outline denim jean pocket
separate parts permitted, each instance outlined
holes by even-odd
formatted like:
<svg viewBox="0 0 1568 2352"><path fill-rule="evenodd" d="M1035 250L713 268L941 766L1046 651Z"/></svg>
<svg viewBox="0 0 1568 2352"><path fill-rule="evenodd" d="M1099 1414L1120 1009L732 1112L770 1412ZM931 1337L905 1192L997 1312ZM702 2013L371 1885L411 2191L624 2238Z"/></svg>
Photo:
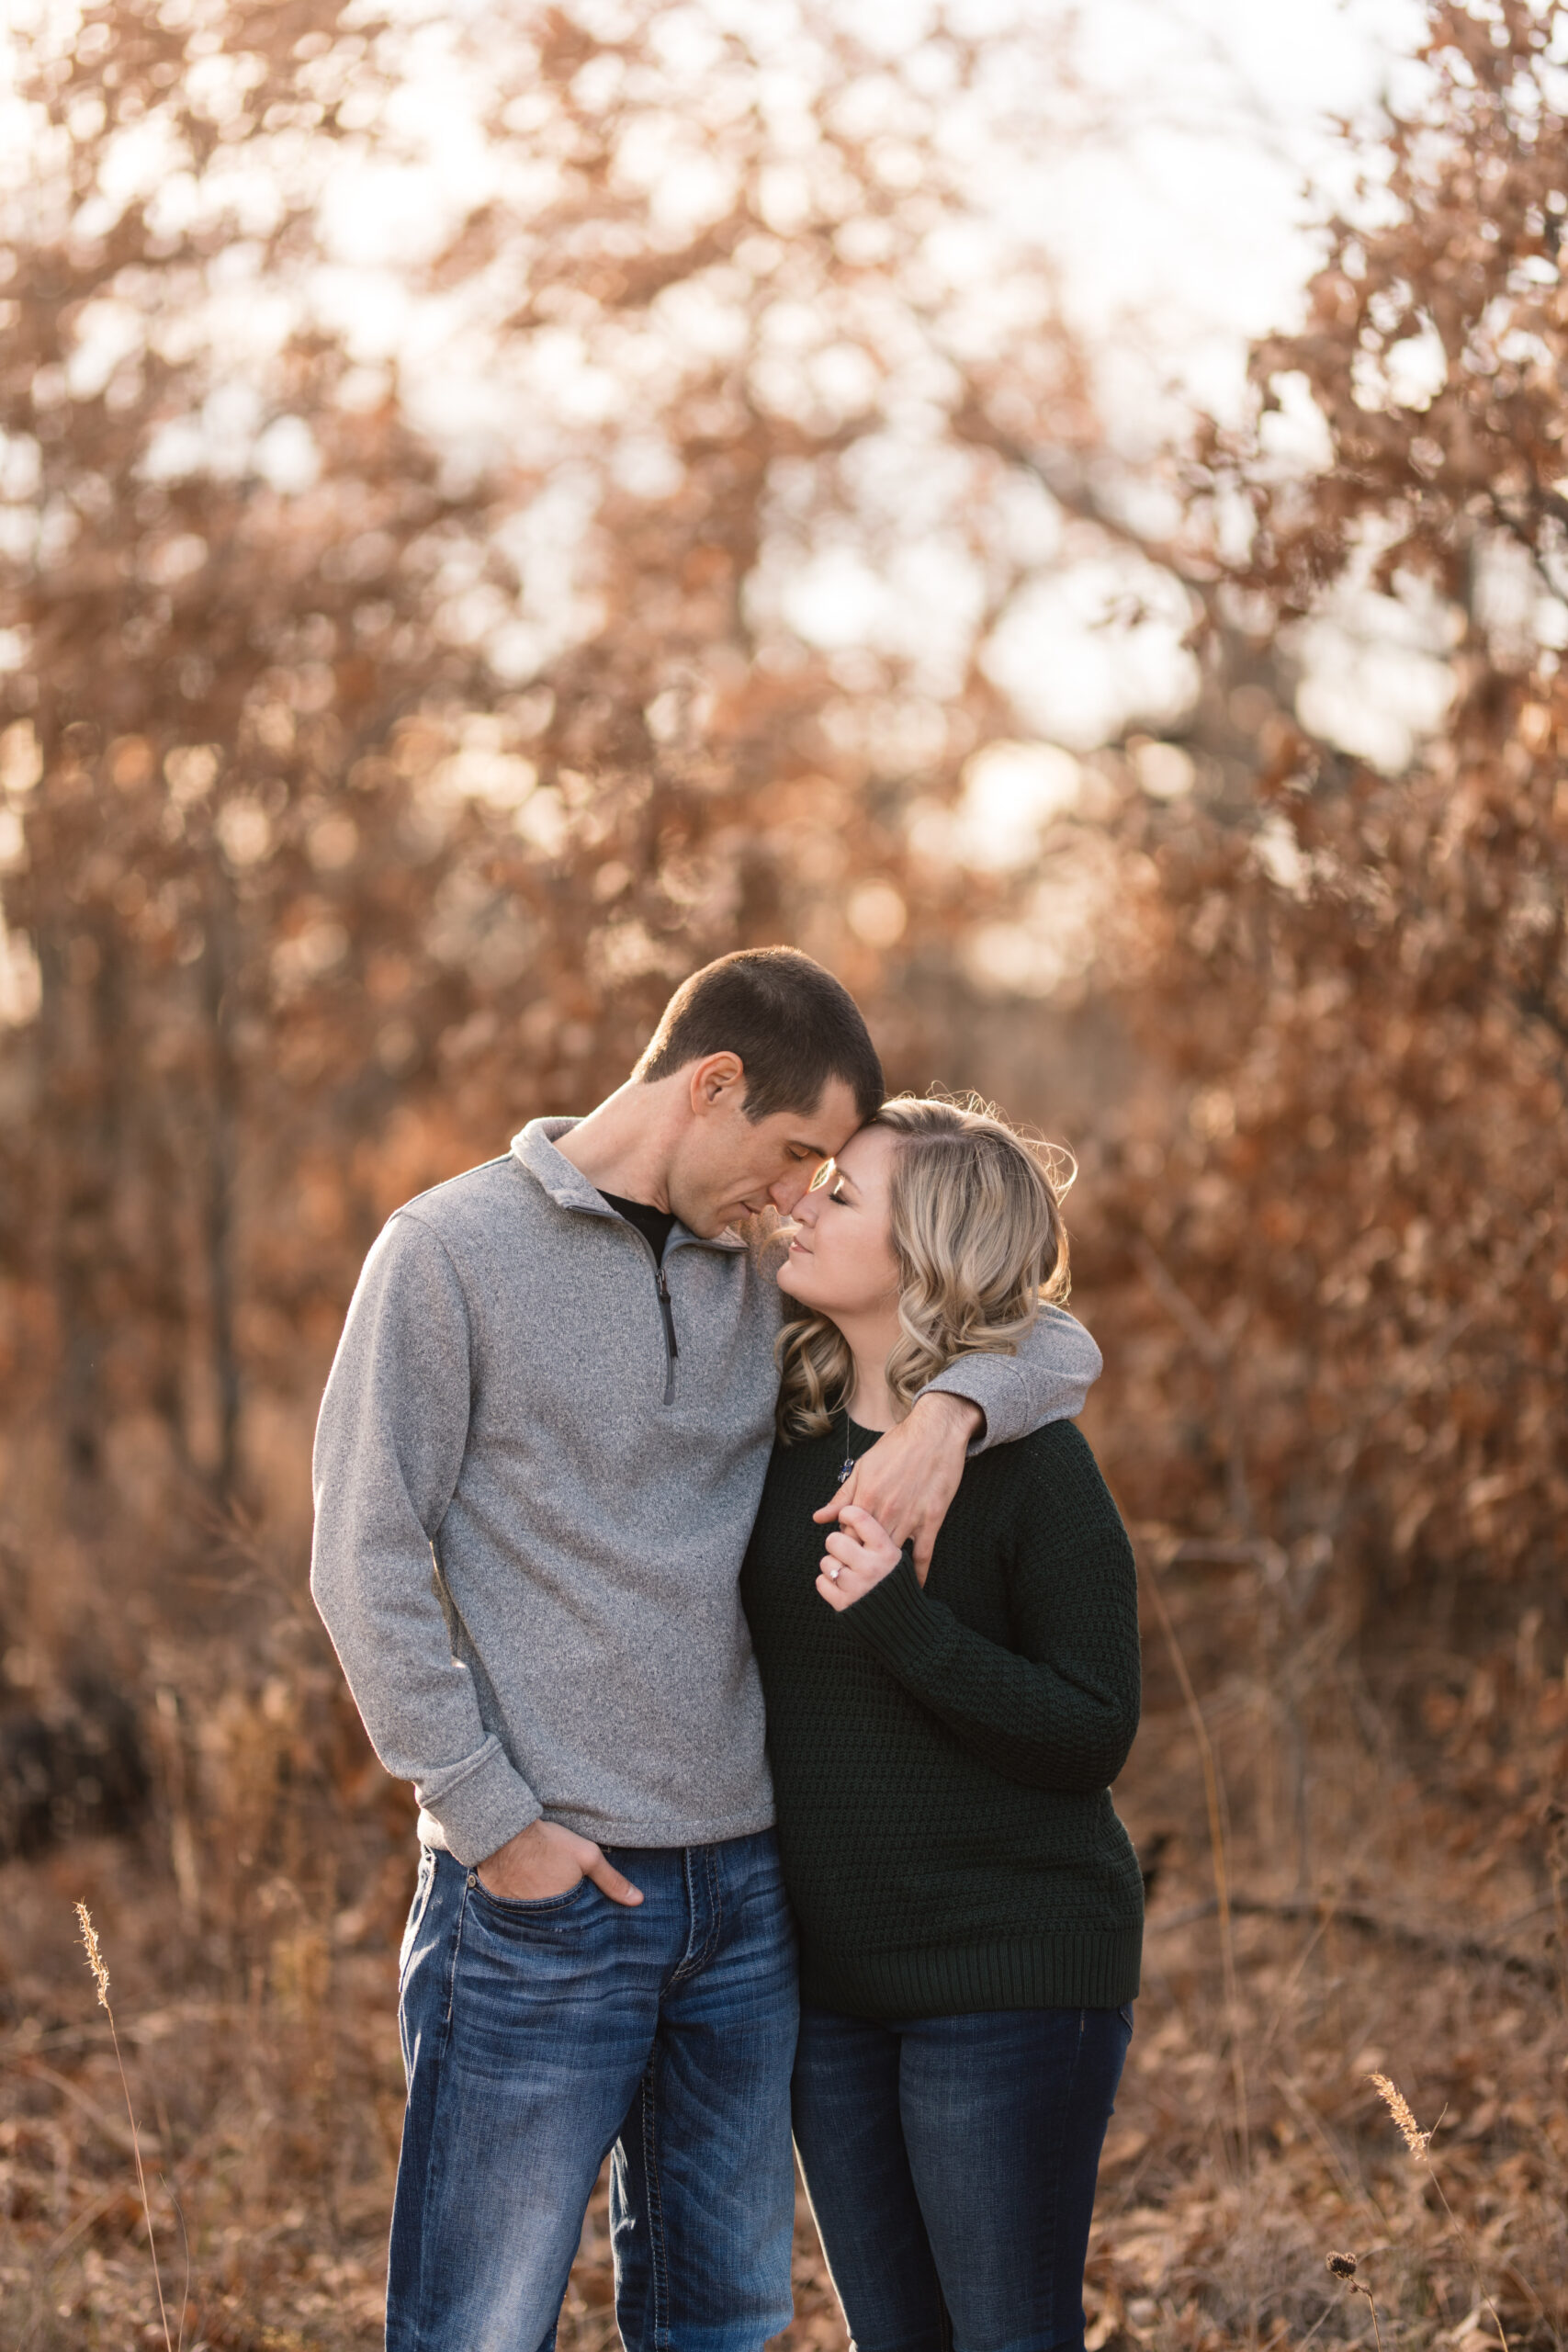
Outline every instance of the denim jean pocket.
<svg viewBox="0 0 1568 2352"><path fill-rule="evenodd" d="M563 1894L536 1898L513 1898L494 1894L475 1873L470 1890L482 1912L488 1915L492 1923L506 1927L525 1927L534 1922L545 1926L565 1923L566 1916L583 1904L583 1897L599 1893L592 1881L585 1876Z"/></svg>

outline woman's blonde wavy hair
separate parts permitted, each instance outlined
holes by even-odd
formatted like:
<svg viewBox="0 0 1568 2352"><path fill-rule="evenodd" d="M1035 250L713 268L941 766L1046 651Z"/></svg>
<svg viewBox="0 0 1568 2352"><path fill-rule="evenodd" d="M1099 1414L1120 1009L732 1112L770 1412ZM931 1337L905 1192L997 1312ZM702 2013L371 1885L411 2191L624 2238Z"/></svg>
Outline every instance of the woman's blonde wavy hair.
<svg viewBox="0 0 1568 2352"><path fill-rule="evenodd" d="M1068 1153L1030 1141L980 1099L899 1097L884 1104L868 1124L890 1129L899 1140L893 1158L889 1192L890 1240L898 1268L900 1335L886 1362L887 1383L902 1412L937 1374L967 1351L1013 1354L1034 1323L1042 1300L1065 1298L1068 1285L1068 1245L1059 1204L1077 1170ZM776 1347L782 1377L776 1425L784 1442L824 1434L852 1392L854 1370L849 1344L829 1317L799 1309L786 1320Z"/></svg>

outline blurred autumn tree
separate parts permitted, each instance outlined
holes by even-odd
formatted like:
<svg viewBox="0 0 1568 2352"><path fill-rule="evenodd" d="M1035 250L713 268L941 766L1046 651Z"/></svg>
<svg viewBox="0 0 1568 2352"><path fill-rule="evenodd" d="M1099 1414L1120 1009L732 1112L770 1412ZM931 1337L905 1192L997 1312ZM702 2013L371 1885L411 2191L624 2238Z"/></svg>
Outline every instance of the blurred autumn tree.
<svg viewBox="0 0 1568 2352"><path fill-rule="evenodd" d="M1000 234L987 201L1008 141L1037 135L1061 62L1024 31L998 47L946 31L881 54L822 10L789 10L744 35L699 8L523 9L502 20L173 1L96 7L32 52L5 201L3 708L9 862L1 1363L29 1531L160 1528L175 1491L282 1500L297 1523L312 1404L359 1257L397 1199L492 1148L527 1114L586 1103L624 1072L674 977L730 945L788 936L825 956L868 999L900 1076L936 1074L959 944L1017 897L1016 859L964 861L951 807L966 754L1015 726L987 650L1019 594L1068 556L1051 500L963 428L972 359L1004 334L1029 400L1054 400L1062 449L1092 451L1095 420L1032 234ZM881 594L870 637L833 615Z"/></svg>
<svg viewBox="0 0 1568 2352"><path fill-rule="evenodd" d="M1148 903L1165 944L1130 1011L1165 1081L1128 1111L1090 1189L1123 1286L1115 1313L1127 1434L1118 1453L1124 1492L1194 1552L1258 1559L1303 1626L1328 1577L1364 1611L1404 1608L1464 1646L1499 1626L1498 1578L1518 1586L1535 1641L1560 1658L1568 1624L1560 1563L1568 1485L1561 1403L1568 1364L1568 972L1563 956L1568 881L1568 693L1558 650L1568 643L1568 304L1559 258L1568 199L1568 14L1506 0L1431 8L1419 99L1388 119L1350 216L1334 220L1301 329L1255 351L1251 417L1201 439L1176 563L1205 613L1210 710L1240 707L1260 747L1248 797L1140 820L1159 882ZM1451 700L1439 733L1393 775L1314 739L1292 705L1306 632L1352 598L1414 619L1407 635L1448 661ZM1318 421L1315 460L1280 454L1280 414Z"/></svg>
<svg viewBox="0 0 1568 2352"><path fill-rule="evenodd" d="M785 936L825 956L866 1000L897 1082L976 1080L1051 1122L1036 1057L1076 991L1105 1047L1085 1148L1081 1263L1113 1359L1097 1428L1130 1510L1181 1538L1258 1560L1298 1613L1336 1566L1361 1596L1550 1568L1564 1487L1552 1399L1562 1366L1562 821L1556 787L1564 607L1557 238L1566 196L1557 10L1434 8L1420 107L1393 119L1311 289L1306 326L1255 354L1250 418L1204 434L1182 479L1111 446L1042 241L996 193L1032 142L1086 135L1069 52L1025 12L1005 37L889 41L805 3L736 28L705 7L525 8L502 18L168 3L87 9L73 39L38 41L6 187L0 565L10 1027L0 1031L0 1344L18 1528L157 1526L177 1489L299 1511L309 1419L355 1267L393 1202L616 1080L675 976L728 945ZM1328 742L1312 648L1347 607L1396 616L1451 697L1434 744L1377 768ZM1083 760L1021 744L1050 583L1086 565L1109 580L1113 659L1132 680L1105 749ZM1139 650L1190 634L1185 717L1166 730Z"/></svg>

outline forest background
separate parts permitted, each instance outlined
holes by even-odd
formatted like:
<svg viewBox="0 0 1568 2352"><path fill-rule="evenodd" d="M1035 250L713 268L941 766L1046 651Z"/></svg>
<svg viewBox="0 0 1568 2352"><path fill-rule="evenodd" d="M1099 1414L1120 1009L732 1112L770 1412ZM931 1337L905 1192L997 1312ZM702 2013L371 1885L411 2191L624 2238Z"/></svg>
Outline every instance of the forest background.
<svg viewBox="0 0 1568 2352"><path fill-rule="evenodd" d="M728 947L787 939L823 957L862 998L896 1086L976 1086L1076 1151L1075 1300L1108 1357L1086 1422L1139 1546L1146 1723L1118 1795L1151 1878L1145 1993L1103 2174L1088 2292L1093 2349L1370 2339L1417 2346L1562 2346L1568 2317L1563 1377L1568 646L1568 20L1524 0L1416 7L1387 100L1357 115L1305 209L1302 288L1227 390L1173 390L1138 322L1076 296L1041 169L1162 137L1055 7L830 8L808 0L577 0L555 8L126 0L37 14L11 41L0 147L0 2337L28 2351L162 2342L148 2211L175 2333L239 2352L374 2342L400 2103L392 1973L412 1876L412 1807L371 1758L305 1593L311 1419L359 1260L397 1203L618 1082L679 976ZM104 1939L149 2179L142 2209L107 2025L73 1937L83 1895ZM612 2341L603 2211L594 2209L561 2324L563 2347ZM793 2343L844 2340L804 2213ZM1368 2076L1392 2075L1435 2141L1408 2146Z"/></svg>

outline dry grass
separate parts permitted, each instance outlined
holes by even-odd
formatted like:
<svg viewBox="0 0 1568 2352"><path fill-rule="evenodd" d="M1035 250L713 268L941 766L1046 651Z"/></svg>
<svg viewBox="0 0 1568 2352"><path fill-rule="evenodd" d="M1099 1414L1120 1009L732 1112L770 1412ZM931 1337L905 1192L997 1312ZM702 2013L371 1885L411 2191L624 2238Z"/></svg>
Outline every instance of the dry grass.
<svg viewBox="0 0 1568 2352"><path fill-rule="evenodd" d="M95 1982L98 2005L105 2014L125 2106L143 2220L147 2235L148 2252L164 2352L175 2352L158 2254L156 2234L144 2165L140 2129L127 2075L111 2000L109 1970L87 1905L79 1900L74 1907L88 1965Z"/></svg>
<svg viewBox="0 0 1568 2352"><path fill-rule="evenodd" d="M1413 1661L1374 1693L1331 1628L1292 1657L1292 1702L1304 1730L1311 1843L1302 1885L1296 1776L1257 1581L1243 1570L1165 1581L1217 1766L1230 1951L1216 1915L1211 1810L1192 1722L1150 1612L1146 1725L1118 1799L1146 1851L1164 1835L1135 2038L1103 2165L1088 2287L1090 2352L1219 2352L1219 2346L1372 2343L1368 2310L1325 2266L1330 2250L1349 2246L1375 2300L1383 2352L1478 2352L1505 2328L1512 2352L1546 2352L1568 2335L1568 2030L1555 1961L1551 1795L1568 1742L1568 1690L1514 1655ZM0 2342L16 2352L118 2352L163 2343L147 2221L165 2251L190 2233L189 2299L169 2321L190 2352L343 2352L377 2343L401 2083L392 2006L395 1948L413 1871L408 1806L367 1758L310 1623L265 1592L265 1638L212 1633L150 1638L145 1713L159 1794L141 1838L75 1844L0 1871ZM561 2352L595 2352L615 2341L603 2191L589 2220L560 2331ZM114 1961L118 2023L147 2169L143 2212L109 2030L73 1940L75 1902L87 1902ZM805 2211L797 2230L797 2317L784 2343L835 2352L844 2340ZM1378 2073L1432 2120L1461 2244L1368 2077Z"/></svg>

